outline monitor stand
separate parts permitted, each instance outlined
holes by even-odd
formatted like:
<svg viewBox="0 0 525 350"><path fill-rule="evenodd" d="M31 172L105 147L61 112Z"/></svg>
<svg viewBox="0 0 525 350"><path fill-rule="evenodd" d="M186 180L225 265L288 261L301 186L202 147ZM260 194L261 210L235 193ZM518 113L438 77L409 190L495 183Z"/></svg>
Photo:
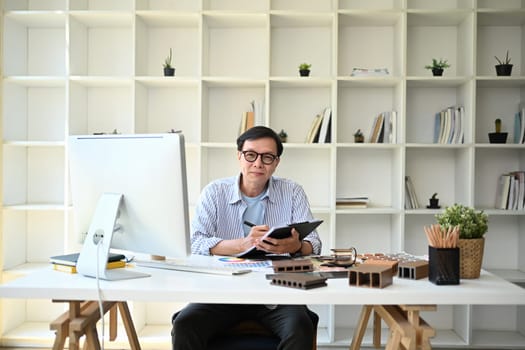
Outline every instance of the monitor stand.
<svg viewBox="0 0 525 350"><path fill-rule="evenodd" d="M123 268L108 270L106 267L113 234L115 230L116 224L123 195L118 193L104 193L99 200L86 237L77 262L77 271L84 276L99 278L105 280L118 280L149 277L149 274L138 272Z"/></svg>

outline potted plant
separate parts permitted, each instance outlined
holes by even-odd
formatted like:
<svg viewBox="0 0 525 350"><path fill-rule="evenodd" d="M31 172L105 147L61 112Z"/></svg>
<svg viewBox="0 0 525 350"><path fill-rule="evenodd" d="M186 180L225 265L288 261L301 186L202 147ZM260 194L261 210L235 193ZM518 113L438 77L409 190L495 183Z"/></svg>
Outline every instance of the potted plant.
<svg viewBox="0 0 525 350"><path fill-rule="evenodd" d="M310 72L311 64L305 63L301 63L299 66L299 70L300 76L309 76Z"/></svg>
<svg viewBox="0 0 525 350"><path fill-rule="evenodd" d="M495 132L491 133L488 134L490 143L506 143L506 141L508 134L507 132L501 132L501 127L502 123L500 118L495 119Z"/></svg>
<svg viewBox="0 0 525 350"><path fill-rule="evenodd" d="M509 52L507 49L506 55L504 60L500 60L497 56L494 56L498 63L495 67L497 75L498 76L510 76L511 74L513 65L509 63L511 60L509 56Z"/></svg>
<svg viewBox="0 0 525 350"><path fill-rule="evenodd" d="M437 198L437 192L436 194L435 192L429 200L429 204L427 207L427 208L432 209L438 209L440 208L439 203L439 198Z"/></svg>
<svg viewBox="0 0 525 350"><path fill-rule="evenodd" d="M163 65L164 69L164 76L174 76L175 72L175 68L172 67L172 48L170 48L170 50L169 54L166 58Z"/></svg>
<svg viewBox="0 0 525 350"><path fill-rule="evenodd" d="M357 143L363 143L364 141L364 136L361 130L359 129L353 134L354 138L354 142Z"/></svg>
<svg viewBox="0 0 525 350"><path fill-rule="evenodd" d="M432 64L430 65L426 65L425 68L431 70L433 74L433 76L442 76L445 68L449 68L451 66L450 65L446 59L440 59L432 58Z"/></svg>
<svg viewBox="0 0 525 350"><path fill-rule="evenodd" d="M440 214L436 214L436 219L441 226L446 229L452 228L457 225L459 226L459 241L458 246L460 249L460 277L466 279L479 278L481 269L484 249L484 235L488 229L488 215L481 210L476 210L473 208L459 204L455 204L445 208L444 212Z"/></svg>

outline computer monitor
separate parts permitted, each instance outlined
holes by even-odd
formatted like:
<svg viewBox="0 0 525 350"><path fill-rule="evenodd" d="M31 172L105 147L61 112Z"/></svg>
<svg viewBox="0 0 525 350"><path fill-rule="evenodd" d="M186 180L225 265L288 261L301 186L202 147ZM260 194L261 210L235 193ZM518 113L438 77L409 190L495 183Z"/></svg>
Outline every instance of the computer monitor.
<svg viewBox="0 0 525 350"><path fill-rule="evenodd" d="M85 238L77 264L78 272L85 275L105 279L123 279L110 275L115 271L106 269L107 256L111 248L172 258L186 257L190 254L189 221L184 136L180 133L161 134L105 135L78 135L69 137L69 166L75 233Z"/></svg>

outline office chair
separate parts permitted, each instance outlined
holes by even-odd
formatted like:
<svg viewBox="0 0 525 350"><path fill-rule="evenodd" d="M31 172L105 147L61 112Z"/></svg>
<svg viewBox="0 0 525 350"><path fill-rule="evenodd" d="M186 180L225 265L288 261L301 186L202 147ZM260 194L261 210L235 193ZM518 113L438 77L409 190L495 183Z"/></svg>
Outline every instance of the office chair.
<svg viewBox="0 0 525 350"><path fill-rule="evenodd" d="M276 350L280 340L279 338L268 331L263 325L256 321L252 320L246 320L236 325L226 332L212 339L212 341L208 345L207 350ZM317 329L318 319L318 315L308 309L315 330ZM317 350L317 344L316 332L314 333L313 345L312 350Z"/></svg>

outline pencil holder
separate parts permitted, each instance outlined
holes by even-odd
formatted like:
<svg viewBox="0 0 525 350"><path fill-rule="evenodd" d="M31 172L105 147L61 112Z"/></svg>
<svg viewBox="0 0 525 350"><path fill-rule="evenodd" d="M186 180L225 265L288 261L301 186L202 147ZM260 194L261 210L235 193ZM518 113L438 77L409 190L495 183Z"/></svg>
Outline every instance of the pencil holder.
<svg viewBox="0 0 525 350"><path fill-rule="evenodd" d="M437 285L456 285L460 283L459 262L459 248L435 248L429 245L429 273L428 277L431 282Z"/></svg>

